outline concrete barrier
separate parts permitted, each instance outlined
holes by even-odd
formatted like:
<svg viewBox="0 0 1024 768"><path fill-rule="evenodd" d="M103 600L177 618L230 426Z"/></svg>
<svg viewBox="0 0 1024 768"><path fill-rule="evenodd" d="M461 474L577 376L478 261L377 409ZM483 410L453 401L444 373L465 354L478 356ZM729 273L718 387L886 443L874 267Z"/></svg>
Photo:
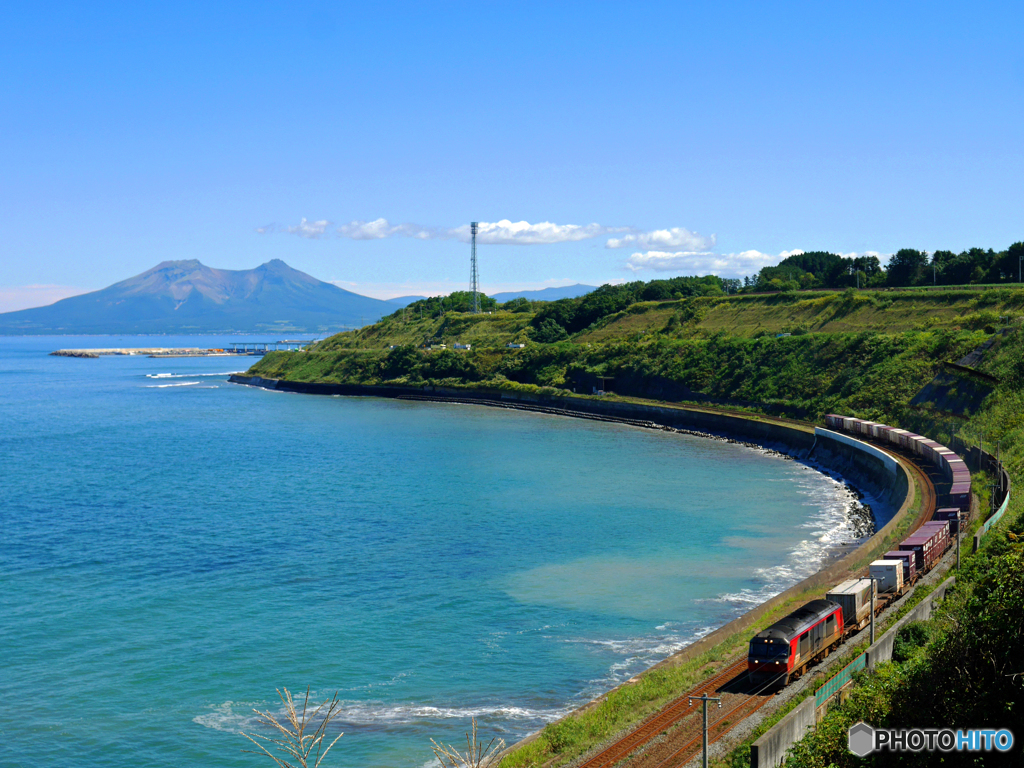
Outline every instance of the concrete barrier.
<svg viewBox="0 0 1024 768"><path fill-rule="evenodd" d="M789 748L814 728L816 720L816 707L813 695L802 702L767 732L751 745L751 768L781 765Z"/></svg>

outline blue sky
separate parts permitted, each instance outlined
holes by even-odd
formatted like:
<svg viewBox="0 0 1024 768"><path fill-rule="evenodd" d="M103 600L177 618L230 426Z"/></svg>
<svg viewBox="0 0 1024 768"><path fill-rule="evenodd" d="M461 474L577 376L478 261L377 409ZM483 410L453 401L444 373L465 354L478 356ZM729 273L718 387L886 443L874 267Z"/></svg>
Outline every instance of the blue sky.
<svg viewBox="0 0 1024 768"><path fill-rule="evenodd" d="M482 284L488 290L705 273L745 275L795 249L888 254L903 246L925 249L1003 248L1024 237L1024 50L1019 41L1024 12L1020 3L308 3L90 4L7 3L0 12L0 312L100 288L169 259L197 258L210 266L242 270L274 258L360 293L381 297L464 288L470 270L463 229L471 219L492 224L480 248Z"/></svg>

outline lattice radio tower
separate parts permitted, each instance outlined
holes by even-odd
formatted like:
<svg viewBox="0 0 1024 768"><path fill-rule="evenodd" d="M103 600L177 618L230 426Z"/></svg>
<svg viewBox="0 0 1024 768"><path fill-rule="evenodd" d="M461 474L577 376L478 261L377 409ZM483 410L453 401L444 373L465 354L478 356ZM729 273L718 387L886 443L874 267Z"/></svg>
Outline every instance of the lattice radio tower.
<svg viewBox="0 0 1024 768"><path fill-rule="evenodd" d="M471 222L471 266L470 289L473 295L473 313L479 313L479 281L476 248L476 238L478 230L478 222Z"/></svg>

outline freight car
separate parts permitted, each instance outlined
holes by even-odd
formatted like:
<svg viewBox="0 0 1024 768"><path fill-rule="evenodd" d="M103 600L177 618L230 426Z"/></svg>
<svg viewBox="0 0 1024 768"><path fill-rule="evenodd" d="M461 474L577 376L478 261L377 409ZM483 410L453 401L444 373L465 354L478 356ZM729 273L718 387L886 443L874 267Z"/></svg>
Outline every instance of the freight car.
<svg viewBox="0 0 1024 768"><path fill-rule="evenodd" d="M885 553L884 558L871 563L869 573L879 584L877 594L871 578L851 579L837 585L822 599L811 601L753 637L749 645L747 668L750 679L757 685L785 685L802 675L809 665L825 657L850 634L858 631L868 624L870 617L907 592L920 576L928 572L951 546L951 533L956 533L956 513L970 508L970 478L964 462L945 446L920 435L881 424L829 413L824 419L828 428L898 447L936 466L953 483L950 491L941 497L944 502L931 521L923 524L894 550Z"/></svg>
<svg viewBox="0 0 1024 768"><path fill-rule="evenodd" d="M938 506L945 508L959 508L963 514L969 513L971 501L971 480L969 471L964 461L948 448L926 437L908 431L850 417L828 414L825 418L825 424L830 429L883 443L903 450L936 467L951 485L948 491L939 494Z"/></svg>
<svg viewBox="0 0 1024 768"><path fill-rule="evenodd" d="M900 550L914 552L916 568L919 574L929 571L948 549L950 545L949 528L948 521L941 521L938 525L936 520L923 525L913 534L905 539L900 545Z"/></svg>
<svg viewBox="0 0 1024 768"><path fill-rule="evenodd" d="M916 582L918 577L915 554L911 551L897 550L886 552L883 559L888 560L901 560L903 563L903 580L905 585L913 586Z"/></svg>
<svg viewBox="0 0 1024 768"><path fill-rule="evenodd" d="M784 686L801 675L810 664L828 655L844 638L844 620L841 606L828 600L819 599L809 602L753 637L750 641L748 659L748 673L754 684L767 685L777 684Z"/></svg>
<svg viewBox="0 0 1024 768"><path fill-rule="evenodd" d="M867 625L870 619L871 611L871 582L868 578L847 580L835 586L826 594L825 599L842 606L845 621L844 628L849 631L858 631Z"/></svg>

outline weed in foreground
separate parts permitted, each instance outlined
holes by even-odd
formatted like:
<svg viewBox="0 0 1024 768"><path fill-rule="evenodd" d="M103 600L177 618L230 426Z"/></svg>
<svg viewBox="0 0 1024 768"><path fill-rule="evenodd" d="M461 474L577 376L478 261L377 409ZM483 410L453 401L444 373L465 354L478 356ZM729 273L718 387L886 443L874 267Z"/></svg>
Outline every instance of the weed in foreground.
<svg viewBox="0 0 1024 768"><path fill-rule="evenodd" d="M287 722L282 724L270 711L255 711L261 724L278 731L279 739L259 734L242 734L260 750L242 750L247 753L266 755L280 768L318 768L329 751L341 737L341 733L324 749L324 743L327 728L331 721L341 714L341 703L336 692L331 699L323 702L311 709L309 700L310 690L308 687L299 713L290 692L286 687L277 691L284 707ZM316 727L307 735L307 730L319 721ZM271 749L286 757L278 757Z"/></svg>

